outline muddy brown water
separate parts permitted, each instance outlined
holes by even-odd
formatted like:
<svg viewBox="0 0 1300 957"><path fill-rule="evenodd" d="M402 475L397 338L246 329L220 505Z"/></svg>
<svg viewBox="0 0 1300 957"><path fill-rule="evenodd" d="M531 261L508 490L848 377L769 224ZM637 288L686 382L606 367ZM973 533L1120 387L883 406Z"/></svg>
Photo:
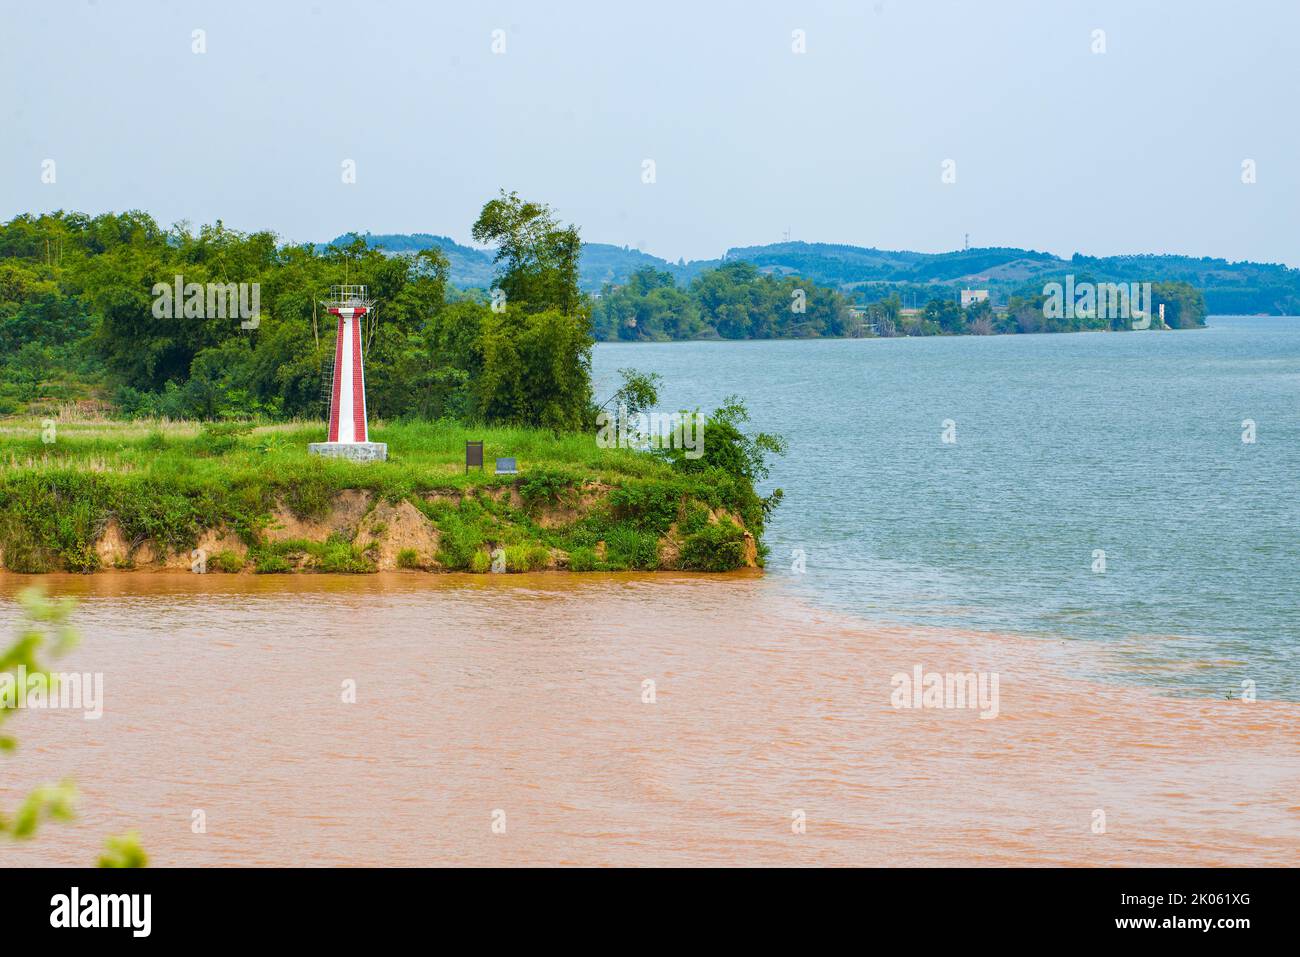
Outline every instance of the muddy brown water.
<svg viewBox="0 0 1300 957"><path fill-rule="evenodd" d="M1300 704L1171 698L1118 681L1098 684L1077 677L1087 644L868 622L816 609L766 586L758 575L509 575L238 576L111 572L93 576L41 576L51 593L77 595L82 644L57 669L104 674L104 717L87 721L76 711L28 711L7 722L21 748L0 758L0 807L11 810L34 785L71 777L81 793L78 822L46 825L34 842L0 844L0 865L16 866L93 864L105 836L135 828L155 865L1069 864L1082 865L1295 864L1300 840ZM892 678L922 672L976 672L999 676L998 714L989 720L971 708L894 708ZM0 573L0 628L12 634L16 594L39 579Z"/></svg>

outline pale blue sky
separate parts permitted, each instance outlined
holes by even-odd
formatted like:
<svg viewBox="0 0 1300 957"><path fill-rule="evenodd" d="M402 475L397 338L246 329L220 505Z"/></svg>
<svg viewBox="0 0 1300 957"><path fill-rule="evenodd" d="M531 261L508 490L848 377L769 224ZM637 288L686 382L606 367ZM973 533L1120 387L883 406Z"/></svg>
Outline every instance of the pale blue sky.
<svg viewBox="0 0 1300 957"><path fill-rule="evenodd" d="M1 1L6 42L0 62L0 219L24 211L146 209L162 222L215 220L243 229L269 228L292 241L324 240L348 229L444 233L465 242L480 205L502 185L551 204L589 240L632 245L674 260L715 257L728 247L793 239L936 251L971 245L1008 245L1071 253L1173 252L1300 264L1300 132L1295 99L1300 86L1300 2L1075 2L900 0L845 2L460 3L258 2ZM1258 183L1241 183L1241 162L1256 160ZM207 53L191 53L191 31L206 30ZM356 160L357 183L341 183L341 162ZM944 159L956 160L957 183L939 181ZM57 182L40 182L44 159L56 160ZM1091 53L1093 29L1105 30L1106 54ZM644 159L656 161L657 183L642 183ZM806 54L791 52L795 29L806 31ZM506 53L491 52L495 29L505 30Z"/></svg>

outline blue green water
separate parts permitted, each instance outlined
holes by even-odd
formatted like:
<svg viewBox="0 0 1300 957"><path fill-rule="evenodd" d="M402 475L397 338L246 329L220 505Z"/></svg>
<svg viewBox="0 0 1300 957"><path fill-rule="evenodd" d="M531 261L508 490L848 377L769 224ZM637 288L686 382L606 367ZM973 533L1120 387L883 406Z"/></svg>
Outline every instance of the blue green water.
<svg viewBox="0 0 1300 957"><path fill-rule="evenodd" d="M1300 699L1300 318L1224 318L1196 331L864 340L601 344L594 355L595 390L602 400L615 386L615 370L628 365L663 375L660 408L712 408L733 392L746 399L755 427L783 434L790 446L766 485L784 488L785 498L767 530L769 584L868 618L1103 642L1109 661L1126 676L1179 693L1240 694L1243 679L1254 680L1258 697ZM1255 421L1256 442L1243 443L1243 419ZM945 419L955 423L955 444L941 441ZM1096 549L1105 550L1105 573L1094 572ZM806 572L793 571L796 548L805 554Z"/></svg>

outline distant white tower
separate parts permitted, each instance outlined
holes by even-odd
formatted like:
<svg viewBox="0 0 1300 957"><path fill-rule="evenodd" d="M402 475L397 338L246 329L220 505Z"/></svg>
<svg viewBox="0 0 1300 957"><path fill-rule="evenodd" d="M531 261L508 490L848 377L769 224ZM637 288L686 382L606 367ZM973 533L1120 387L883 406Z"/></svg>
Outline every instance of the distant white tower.
<svg viewBox="0 0 1300 957"><path fill-rule="evenodd" d="M386 459L386 444L369 442L365 388L362 318L373 311L375 301L367 297L367 287L363 285L339 285L331 287L330 297L322 303L329 313L338 317L338 323L331 393L328 442L308 445L312 454L341 456L361 460Z"/></svg>

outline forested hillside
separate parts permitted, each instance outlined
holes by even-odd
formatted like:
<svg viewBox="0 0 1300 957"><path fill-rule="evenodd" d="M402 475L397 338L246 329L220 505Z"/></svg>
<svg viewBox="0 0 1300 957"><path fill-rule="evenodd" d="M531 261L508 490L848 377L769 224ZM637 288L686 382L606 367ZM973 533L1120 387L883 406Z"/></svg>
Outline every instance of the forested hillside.
<svg viewBox="0 0 1300 957"><path fill-rule="evenodd" d="M1201 291L1209 314L1300 315L1300 271L1281 265L1155 254L1097 257L1076 254L1067 260L1045 252L1013 248L978 248L935 254L818 243L790 242L732 249L719 259L671 262L635 249L600 243L583 243L579 267L579 287L595 294L607 285L620 286L645 267L671 275L683 288L703 273L730 262L745 261L774 276L793 276L836 289L863 305L897 296L907 305L921 307L932 298L953 298L963 285L989 289L995 303L1005 304L1014 296L1032 296L1047 282L1062 280L1067 273L1096 282L1185 282ZM461 288L482 287L491 270L485 253L443 237L416 234L365 236L370 243L395 253L410 254L420 249L437 247L450 258L449 282Z"/></svg>

